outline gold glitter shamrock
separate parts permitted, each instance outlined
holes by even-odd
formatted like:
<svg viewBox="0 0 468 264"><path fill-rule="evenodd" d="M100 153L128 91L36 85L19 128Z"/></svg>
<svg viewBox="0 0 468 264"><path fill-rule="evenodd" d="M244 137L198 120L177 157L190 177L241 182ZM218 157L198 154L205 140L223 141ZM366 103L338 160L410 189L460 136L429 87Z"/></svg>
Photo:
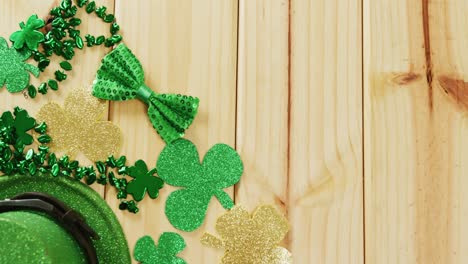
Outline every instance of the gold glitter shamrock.
<svg viewBox="0 0 468 264"><path fill-rule="evenodd" d="M4 38L0 37L0 89L6 82L6 87L9 92L13 93L22 91L29 83L30 76L29 73L30 72L37 77L39 76L39 69L34 66L24 62L26 60L30 57L30 52L26 51L18 52L14 47L9 48L7 42Z"/></svg>
<svg viewBox="0 0 468 264"><path fill-rule="evenodd" d="M106 103L92 96L90 92L80 89L76 89L69 94L65 100L63 109L58 103L50 102L44 105L39 111L37 118L38 122L45 122L48 127L47 133L53 138L50 144L51 150L55 152L63 151L72 158L80 151L91 161L105 160L109 155L117 155L120 149L122 136L119 128L111 122L107 121L100 121L106 109Z"/></svg>
<svg viewBox="0 0 468 264"><path fill-rule="evenodd" d="M37 30L38 29L43 28L45 24L44 20L38 18L36 14L30 16L26 23L22 22L20 24L21 30L15 32L10 36L10 40L15 43L13 48L20 49L25 45L31 50L37 50L39 43L44 41L44 37L43 33Z"/></svg>
<svg viewBox="0 0 468 264"><path fill-rule="evenodd" d="M252 217L244 208L237 206L217 219L216 230L220 235L220 239L210 234L205 233L201 240L203 245L218 248L225 248L225 254L221 262L223 264L288 264L292 263L292 256L288 250L278 245L288 232L289 226L287 219L278 212L273 206L267 205L263 205L256 209Z"/></svg>
<svg viewBox="0 0 468 264"><path fill-rule="evenodd" d="M143 264L187 264L184 260L176 256L179 253L186 247L185 241L179 234L170 232L164 232L160 237L157 246L151 237L145 236L139 239L136 244L134 252L134 256L136 260Z"/></svg>
<svg viewBox="0 0 468 264"><path fill-rule="evenodd" d="M136 201L141 201L147 191L152 200L158 198L159 190L163 187L164 183L163 180L158 177L155 177L156 169L148 170L146 163L142 160L138 160L135 164L135 166L130 167L128 170L128 175L135 178L129 182L127 186L127 193L132 194L132 195Z"/></svg>

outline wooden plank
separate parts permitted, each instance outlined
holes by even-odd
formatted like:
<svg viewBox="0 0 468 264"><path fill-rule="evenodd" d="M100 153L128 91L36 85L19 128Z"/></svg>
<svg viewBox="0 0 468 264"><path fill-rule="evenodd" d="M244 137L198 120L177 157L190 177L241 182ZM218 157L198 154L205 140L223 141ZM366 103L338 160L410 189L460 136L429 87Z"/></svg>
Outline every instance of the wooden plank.
<svg viewBox="0 0 468 264"><path fill-rule="evenodd" d="M291 75L289 177L289 214L293 230L290 237L291 249L297 261L301 263L363 263L363 204L362 179L363 175L362 144L362 82L361 1L356 0L350 1L321 1L291 0Z"/></svg>
<svg viewBox="0 0 468 264"><path fill-rule="evenodd" d="M365 75L364 79L365 167L365 197L366 263L426 263L417 261L416 242L417 229L415 226L418 165L417 140L424 140L420 134L425 132L424 127L427 120L428 104L428 86L423 77L425 64L423 28L421 14L421 1L364 1L364 62Z"/></svg>
<svg viewBox="0 0 468 264"><path fill-rule="evenodd" d="M288 41L289 5L288 0L274 1L253 1L241 0L239 4L239 41L238 64L237 143L237 148L244 162L245 171L240 183L236 189L236 203L241 204L251 211L261 204L275 204L287 213L287 179L288 123Z"/></svg>
<svg viewBox="0 0 468 264"><path fill-rule="evenodd" d="M73 66L73 71L69 73L67 80L61 83L59 91L55 92L51 91L46 95L38 94L35 99L28 98L27 93L21 93L11 94L4 88L0 89L0 111L11 110L14 106L19 106L28 110L31 115L35 115L42 105L49 101L63 102L67 94L73 89L90 87L94 78L102 57L110 49L101 47L97 47L80 50L76 50L76 54L71 62ZM54 0L41 1L25 0L19 0L17 1L1 1L0 4L0 36L8 40L10 35L19 29L19 23L28 19L30 15L35 14L46 21L51 8L59 5L60 1ZM88 15L84 10L79 9L77 17L82 18L82 23L79 28L83 37L88 33L95 35L107 34L109 29L109 25L103 22L94 14ZM31 75L31 83L37 85L54 77L53 72L59 68L58 63L62 61L55 56L51 56L51 65L38 79ZM113 10L113 0L100 0L96 4L107 6L109 10ZM92 164L82 155L78 155L77 158L82 164ZM94 189L103 194L104 190L104 186L92 185ZM104 119L107 119L107 114L104 112ZM32 60L32 64L37 64Z"/></svg>
<svg viewBox="0 0 468 264"><path fill-rule="evenodd" d="M368 1L364 5L365 67L365 149L366 259L367 263L464 263L460 249L465 243L461 242L461 211L463 193L458 187L463 181L463 154L465 123L456 103L451 103L438 83L440 69L446 67L444 60L454 50L444 51L442 45L450 35L441 36L446 29L442 24L447 21L443 1Z"/></svg>
<svg viewBox="0 0 468 264"><path fill-rule="evenodd" d="M234 146L235 140L236 78L237 24L237 1L202 0L196 2L179 0L143 1L138 2L118 0L116 4L116 13L123 31L126 43L141 61L146 74L146 83L156 91L162 93L182 93L199 97L201 101L199 112L186 137L196 144L202 156L214 144L221 142ZM111 103L111 119L124 129L124 152L132 163L137 159L143 159L151 166L155 166L156 160L164 145L150 124L145 112L145 106L140 101ZM145 199L140 205L140 212L136 215L115 210L125 230L130 247L134 246L137 239L144 235L152 235L156 240L163 231L176 231L169 223L164 214L164 208L166 197L173 189L166 185L157 200ZM214 224L218 215L225 211L216 201L212 200L205 224L198 231L191 233L182 233L188 246L182 255L186 260L195 263L211 263L220 258L222 252L200 246L199 237L206 230L214 233ZM106 197L113 208L117 208L118 202L113 191L109 191Z"/></svg>
<svg viewBox="0 0 468 264"><path fill-rule="evenodd" d="M427 1L425 8L428 14L426 19L427 27L426 34L430 42L430 57L425 59L431 62L432 85L434 105L432 126L435 139L432 143L433 148L429 167L434 168L432 177L420 178L421 186L427 191L418 199L423 202L418 217L419 229L421 233L419 239L425 247L419 251L421 258L427 262L468 263L468 240L466 236L468 232L465 226L467 220L468 194L464 189L466 182L468 158L466 151L468 144L466 137L468 133L467 121L468 101L468 56L466 52L466 45L468 41L468 36L465 29L468 24L466 17L468 10L468 2L461 0L449 0L447 1Z"/></svg>

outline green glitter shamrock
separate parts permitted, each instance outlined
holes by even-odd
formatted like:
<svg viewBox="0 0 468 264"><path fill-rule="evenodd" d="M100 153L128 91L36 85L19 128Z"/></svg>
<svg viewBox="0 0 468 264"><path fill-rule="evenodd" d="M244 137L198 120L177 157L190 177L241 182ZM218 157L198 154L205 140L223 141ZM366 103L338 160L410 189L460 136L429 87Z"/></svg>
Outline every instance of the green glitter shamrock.
<svg viewBox="0 0 468 264"><path fill-rule="evenodd" d="M184 231L192 231L200 227L203 222L206 215L208 204L214 195L225 209L231 209L234 205L233 201L223 189L233 185L239 181L243 171L243 164L237 152L229 146L225 144L216 144L206 154L201 165L197 150L193 143L184 139L179 139L168 145L164 148L159 157L157 163L157 173L167 184L186 188L172 192L167 199L165 211L168 219L174 227Z"/></svg>
<svg viewBox="0 0 468 264"><path fill-rule="evenodd" d="M44 41L44 37L43 33L37 30L38 29L43 28L45 24L44 20L38 18L36 14L30 16L26 23L22 22L20 24L21 30L15 32L10 36L10 40L14 43L14 48L19 49L23 48L24 44L31 50L37 50L39 43Z"/></svg>
<svg viewBox="0 0 468 264"><path fill-rule="evenodd" d="M8 111L3 113L0 119L0 125L5 128L9 128L6 134L14 134L13 138L15 139L15 142L9 142L15 144L15 146L22 147L26 145L31 145L33 142L33 137L27 133L30 130L35 127L36 123L35 119L29 116L26 110L18 108L16 108L14 113L15 117L14 118L12 113Z"/></svg>
<svg viewBox="0 0 468 264"><path fill-rule="evenodd" d="M0 37L0 89L6 82L6 87L9 92L13 93L22 91L29 83L30 76L28 73L28 71L38 78L39 74L39 69L32 65L23 62L30 57L30 52L28 51L19 52L15 49L13 47L9 48L7 42L4 38Z"/></svg>
<svg viewBox="0 0 468 264"><path fill-rule="evenodd" d="M136 201L141 201L143 198L146 192L148 192L149 196L153 199L157 198L159 194L159 190L163 187L164 183L160 178L154 176L156 169L148 171L148 168L146 164L143 160L138 160L135 164L135 166L129 167L128 171L128 175L135 178L127 184L127 193L132 194L132 195Z"/></svg>
<svg viewBox="0 0 468 264"><path fill-rule="evenodd" d="M179 234L170 232L165 232L160 236L157 247L151 237L145 236L139 239L136 244L134 251L134 256L136 260L143 264L158 264L162 263L167 264L187 264L184 260L176 256L179 253L186 247L185 241Z"/></svg>

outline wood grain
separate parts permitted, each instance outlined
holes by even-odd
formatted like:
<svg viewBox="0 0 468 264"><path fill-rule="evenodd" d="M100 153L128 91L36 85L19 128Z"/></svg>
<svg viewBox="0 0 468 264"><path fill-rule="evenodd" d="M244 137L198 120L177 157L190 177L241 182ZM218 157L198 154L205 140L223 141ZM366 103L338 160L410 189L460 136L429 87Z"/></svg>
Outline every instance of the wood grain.
<svg viewBox="0 0 468 264"><path fill-rule="evenodd" d="M462 173L464 134L467 128L458 104L449 100L459 98L451 80L442 78L445 88L439 86L440 69L448 65L443 61L452 58L442 45L450 37L445 26L446 1L366 1L364 14L365 86L365 145L366 261L372 263L465 263L466 259L461 258L460 225L453 225L461 220L459 203L463 198L461 192L454 192L463 179ZM394 82L392 76L418 76L401 83ZM452 73L448 68L443 74Z"/></svg>
<svg viewBox="0 0 468 264"><path fill-rule="evenodd" d="M362 180L363 173L362 136L362 82L361 1L321 1L291 0L291 71L289 163L289 197L288 208L292 229L290 239L291 249L298 263L363 263L363 203Z"/></svg>
<svg viewBox="0 0 468 264"><path fill-rule="evenodd" d="M198 147L201 157L214 144L221 142L234 146L235 140L236 84L237 26L237 1L204 0L195 2L179 0L143 1L122 1L116 1L116 15L122 28L126 43L140 60L146 73L146 82L151 88L160 93L181 93L199 97L201 101L199 112L186 137ZM137 159L143 159L151 166L155 166L157 157L165 144L157 135L151 125L145 112L146 107L139 101L112 103L110 119L122 127L125 139L124 152L132 163ZM133 247L137 239L145 235L152 235L156 240L163 231L176 231L170 224L164 214L164 206L167 195L175 189L165 186L157 200L146 199L139 206L141 211L136 215L115 210L126 232L129 244ZM214 224L218 215L225 211L214 198L210 204L209 210L205 223L198 231L190 233L182 233L188 246L181 256L193 263L216 263L223 252L201 246L199 240L205 229L214 233ZM113 208L117 208L118 202L113 191L108 191L106 198Z"/></svg>
<svg viewBox="0 0 468 264"><path fill-rule="evenodd" d="M289 4L287 0L277 1L253 1L241 0L239 7L239 41L238 64L237 131L237 149L244 162L244 174L236 190L236 203L244 206L251 211L261 204L277 204L282 211L287 213L288 157L288 61L289 57L288 42Z"/></svg>

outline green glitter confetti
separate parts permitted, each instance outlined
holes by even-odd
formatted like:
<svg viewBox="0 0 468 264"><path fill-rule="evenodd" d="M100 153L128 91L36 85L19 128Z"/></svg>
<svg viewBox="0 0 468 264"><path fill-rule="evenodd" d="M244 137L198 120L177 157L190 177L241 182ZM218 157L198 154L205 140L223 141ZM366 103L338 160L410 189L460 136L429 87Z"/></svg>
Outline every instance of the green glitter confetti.
<svg viewBox="0 0 468 264"><path fill-rule="evenodd" d="M162 263L167 264L187 264L184 260L176 256L179 253L185 249L186 245L184 240L179 234L170 232L164 232L160 237L157 246L151 237L147 236L140 238L137 242L135 246L134 253L135 260L136 260L143 264L158 264Z"/></svg>
<svg viewBox="0 0 468 264"><path fill-rule="evenodd" d="M14 93L19 92L23 90L28 86L29 82L30 76L28 72L31 72L34 76L39 77L39 69L31 65L24 62L26 60L31 56L29 51L22 52L18 52L14 47L9 48L7 43L4 38L0 37L0 89L6 82L6 87L9 92Z"/></svg>
<svg viewBox="0 0 468 264"><path fill-rule="evenodd" d="M15 32L10 36L10 40L14 43L14 48L19 49L23 48L24 44L31 50L37 50L39 43L44 42L44 37L43 33L37 30L42 28L45 24L44 20L38 18L38 16L34 14L34 15L30 16L26 23L22 22L20 24L21 30Z"/></svg>
<svg viewBox="0 0 468 264"><path fill-rule="evenodd" d="M165 142L169 143L183 136L185 131L193 121L197 113L199 103L199 99L194 97L171 94L157 94L144 84L144 73L140 62L124 44L119 44L115 49L105 56L99 69L93 87L93 95L101 99L120 101L128 100L137 98L148 105L148 115L151 122L158 133Z"/></svg>
<svg viewBox="0 0 468 264"><path fill-rule="evenodd" d="M158 158L157 165L157 174L168 184L174 186L185 187L186 188L172 192L167 199L165 211L168 219L174 227L184 231L192 231L198 228L203 222L206 215L207 208L212 196L216 197L225 209L229 209L234 206L233 201L223 189L233 185L239 181L243 171L243 164L237 152L229 146L225 144L217 144L210 149L205 156L201 165L197 149L193 143L184 139L179 139L165 147Z"/></svg>
<svg viewBox="0 0 468 264"><path fill-rule="evenodd" d="M148 171L148 168L146 164L143 160L138 160L135 164L135 166L130 167L128 170L128 175L135 178L127 184L127 193L132 195L136 201L141 201L147 191L151 199L156 199L159 193L159 189L163 188L164 182L159 178L154 176L156 170L155 169Z"/></svg>

